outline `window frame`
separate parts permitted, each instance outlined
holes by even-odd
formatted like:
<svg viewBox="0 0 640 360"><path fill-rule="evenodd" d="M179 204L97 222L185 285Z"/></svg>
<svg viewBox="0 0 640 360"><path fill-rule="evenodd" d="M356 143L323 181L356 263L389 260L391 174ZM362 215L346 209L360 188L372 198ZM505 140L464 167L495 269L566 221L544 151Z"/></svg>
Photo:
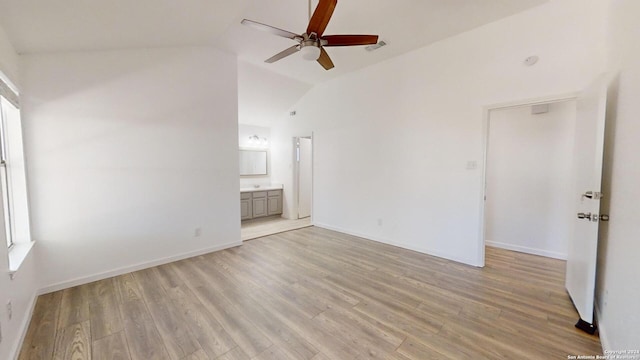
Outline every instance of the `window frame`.
<svg viewBox="0 0 640 360"><path fill-rule="evenodd" d="M0 94L0 183L2 194L3 209L7 246L10 252L15 245L15 242L13 238L11 212L11 203L10 198L11 190L9 186L9 179L7 167L6 137L5 122L3 104L2 99L8 99L3 96L5 94Z"/></svg>

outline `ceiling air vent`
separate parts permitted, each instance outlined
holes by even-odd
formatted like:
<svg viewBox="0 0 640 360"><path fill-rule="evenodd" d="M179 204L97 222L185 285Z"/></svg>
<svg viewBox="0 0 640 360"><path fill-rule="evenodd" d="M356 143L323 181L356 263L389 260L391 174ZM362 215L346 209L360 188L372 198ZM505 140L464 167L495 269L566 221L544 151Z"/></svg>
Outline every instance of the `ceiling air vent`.
<svg viewBox="0 0 640 360"><path fill-rule="evenodd" d="M531 114L535 115L548 113L549 111L549 104L539 104L535 105L532 105L531 110Z"/></svg>
<svg viewBox="0 0 640 360"><path fill-rule="evenodd" d="M365 47L365 50L369 51L373 51L378 49L388 44L384 41L379 41L378 43L374 45L370 45Z"/></svg>

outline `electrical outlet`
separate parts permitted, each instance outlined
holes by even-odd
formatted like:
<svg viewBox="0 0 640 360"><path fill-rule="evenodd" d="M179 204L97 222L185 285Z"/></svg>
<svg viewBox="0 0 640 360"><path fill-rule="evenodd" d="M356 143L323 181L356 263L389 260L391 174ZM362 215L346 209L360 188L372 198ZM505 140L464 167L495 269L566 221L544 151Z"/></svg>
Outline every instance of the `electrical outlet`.
<svg viewBox="0 0 640 360"><path fill-rule="evenodd" d="M378 218L377 221L378 226L382 226L383 224L383 220L380 218Z"/></svg>
<svg viewBox="0 0 640 360"><path fill-rule="evenodd" d="M9 300L6 305L7 309L8 319L11 320L12 318L12 302L13 301Z"/></svg>
<svg viewBox="0 0 640 360"><path fill-rule="evenodd" d="M194 237L200 237L202 233L202 229L198 227L194 229Z"/></svg>
<svg viewBox="0 0 640 360"><path fill-rule="evenodd" d="M478 165L477 162L478 161L467 161L466 168L468 170L476 170Z"/></svg>

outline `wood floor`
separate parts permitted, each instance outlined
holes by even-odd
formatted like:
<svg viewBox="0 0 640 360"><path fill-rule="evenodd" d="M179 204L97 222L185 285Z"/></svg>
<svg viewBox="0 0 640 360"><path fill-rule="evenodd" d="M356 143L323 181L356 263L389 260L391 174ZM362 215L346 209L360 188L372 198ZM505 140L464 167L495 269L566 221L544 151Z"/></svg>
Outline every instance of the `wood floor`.
<svg viewBox="0 0 640 360"><path fill-rule="evenodd" d="M246 242L243 246L88 284L40 296L19 359L221 359L315 359L566 359L568 355L596 355L601 351L598 338L582 333L573 326L578 317L565 292L563 284L564 261L487 248L487 267L480 269L314 227L309 227Z"/></svg>
<svg viewBox="0 0 640 360"><path fill-rule="evenodd" d="M266 236L282 232L289 231L311 226L311 222L310 217L292 220L286 219L279 216L273 216L269 217L242 221L241 232L241 239L244 241Z"/></svg>

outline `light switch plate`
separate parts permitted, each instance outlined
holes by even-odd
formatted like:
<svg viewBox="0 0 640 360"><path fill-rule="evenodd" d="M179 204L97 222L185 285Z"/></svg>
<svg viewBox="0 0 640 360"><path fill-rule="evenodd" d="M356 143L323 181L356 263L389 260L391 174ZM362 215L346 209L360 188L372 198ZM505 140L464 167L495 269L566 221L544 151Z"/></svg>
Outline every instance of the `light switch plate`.
<svg viewBox="0 0 640 360"><path fill-rule="evenodd" d="M477 169L477 161L468 161L466 165L466 169L469 170L473 170Z"/></svg>

